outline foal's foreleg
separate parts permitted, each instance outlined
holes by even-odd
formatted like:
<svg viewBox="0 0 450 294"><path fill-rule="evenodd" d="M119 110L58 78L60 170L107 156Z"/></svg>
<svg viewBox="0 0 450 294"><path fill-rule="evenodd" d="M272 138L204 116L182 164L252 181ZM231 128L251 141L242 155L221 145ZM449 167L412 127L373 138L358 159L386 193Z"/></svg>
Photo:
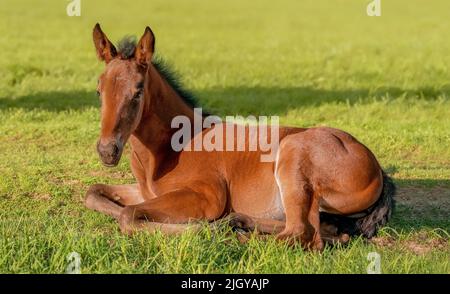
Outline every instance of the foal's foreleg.
<svg viewBox="0 0 450 294"><path fill-rule="evenodd" d="M159 230L167 234L175 234L183 232L188 229L194 230L198 230L203 226L195 221L202 220L211 221L219 218L221 215L225 206L225 199L221 199L217 197L208 197L204 194L188 189L184 189L168 193L156 198L148 200L140 204L128 206L122 210L119 221L122 232L129 234L139 230L146 230L152 232Z"/></svg>
<svg viewBox="0 0 450 294"><path fill-rule="evenodd" d="M95 210L113 217L118 220L122 211L124 206L128 205L137 204L143 201L141 194L137 185L115 185L95 184L90 187L87 192L85 198L85 205L90 209Z"/></svg>
<svg viewBox="0 0 450 294"><path fill-rule="evenodd" d="M173 224L152 222L136 219L133 223L129 222L125 224L120 221L122 213L127 205L137 205L143 202L143 199L140 195L139 190L137 185L112 185L96 184L91 186L86 194L85 201L85 205L89 208L108 215L111 216L121 223L121 230L128 234L138 231L143 230L150 232L160 231L165 234L170 235L175 235L186 231L187 230L199 230L202 226L198 224Z"/></svg>

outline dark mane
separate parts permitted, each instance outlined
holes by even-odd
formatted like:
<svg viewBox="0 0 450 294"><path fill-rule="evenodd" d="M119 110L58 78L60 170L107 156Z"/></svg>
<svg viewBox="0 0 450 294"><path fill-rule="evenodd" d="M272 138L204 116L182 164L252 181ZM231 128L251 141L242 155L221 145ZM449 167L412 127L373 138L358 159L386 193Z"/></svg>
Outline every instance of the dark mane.
<svg viewBox="0 0 450 294"><path fill-rule="evenodd" d="M131 59L134 57L136 45L137 41L135 36L124 36L118 43L118 53L121 59Z"/></svg>
<svg viewBox="0 0 450 294"><path fill-rule="evenodd" d="M152 64L160 74L184 101L188 105L193 108L200 107L197 98L193 94L182 87L179 76L171 67L161 56L155 55L152 59ZM128 60L133 58L134 56L136 45L136 37L132 36L124 36L118 43L118 53L120 58ZM204 110L203 111L203 115L208 115Z"/></svg>
<svg viewBox="0 0 450 294"><path fill-rule="evenodd" d="M160 56L157 55L153 57L152 62L153 65L156 69L167 82L187 104L193 108L200 107L198 100L191 92L183 88L181 83L179 74L175 72L167 62ZM203 110L204 114L205 116L205 111Z"/></svg>

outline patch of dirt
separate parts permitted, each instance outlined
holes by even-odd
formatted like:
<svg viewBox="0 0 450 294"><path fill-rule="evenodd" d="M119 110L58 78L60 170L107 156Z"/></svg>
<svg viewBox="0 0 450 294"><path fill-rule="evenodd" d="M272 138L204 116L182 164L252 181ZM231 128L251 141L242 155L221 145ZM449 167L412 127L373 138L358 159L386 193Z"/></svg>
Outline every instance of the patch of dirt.
<svg viewBox="0 0 450 294"><path fill-rule="evenodd" d="M428 253L433 250L450 250L450 244L448 239L430 236L428 233L423 232L419 232L410 236L406 239L402 239L398 240L392 237L374 237L369 241L379 247L385 247L390 248L395 247L406 250L415 254L419 255L423 255Z"/></svg>
<svg viewBox="0 0 450 294"><path fill-rule="evenodd" d="M395 239L390 237L372 237L374 238L370 239L370 242L378 246L383 247L391 247L395 245Z"/></svg>
<svg viewBox="0 0 450 294"><path fill-rule="evenodd" d="M448 250L448 245L449 247L448 241L445 240L440 238L439 239L435 238L434 239L430 239L424 244L419 243L414 241L409 241L405 242L404 246L410 251L414 253L419 255L423 255L429 252L433 249Z"/></svg>

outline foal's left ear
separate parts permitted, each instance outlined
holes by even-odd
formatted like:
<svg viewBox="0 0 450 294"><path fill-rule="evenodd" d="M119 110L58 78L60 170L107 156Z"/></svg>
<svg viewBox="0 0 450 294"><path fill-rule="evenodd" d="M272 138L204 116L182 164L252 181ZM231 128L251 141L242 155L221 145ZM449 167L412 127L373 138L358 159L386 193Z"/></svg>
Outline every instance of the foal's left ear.
<svg viewBox="0 0 450 294"><path fill-rule="evenodd" d="M155 38L152 30L148 27L147 26L143 35L138 43L135 50L135 58L137 62L141 65L147 67L150 63L154 52Z"/></svg>

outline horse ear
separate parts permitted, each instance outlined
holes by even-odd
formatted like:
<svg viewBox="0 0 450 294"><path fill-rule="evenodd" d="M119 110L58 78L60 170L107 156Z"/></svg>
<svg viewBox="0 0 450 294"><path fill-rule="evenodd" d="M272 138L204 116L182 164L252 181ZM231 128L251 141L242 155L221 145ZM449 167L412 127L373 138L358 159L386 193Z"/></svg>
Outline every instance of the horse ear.
<svg viewBox="0 0 450 294"><path fill-rule="evenodd" d="M117 53L116 49L106 36L101 29L99 24L97 23L94 28L93 31L93 39L97 54L97 55L99 59L108 63L117 55Z"/></svg>
<svg viewBox="0 0 450 294"><path fill-rule="evenodd" d="M138 63L143 66L148 66L150 63L154 52L155 38L152 30L148 27L147 26L143 35L138 43L135 50L135 58L137 62Z"/></svg>

